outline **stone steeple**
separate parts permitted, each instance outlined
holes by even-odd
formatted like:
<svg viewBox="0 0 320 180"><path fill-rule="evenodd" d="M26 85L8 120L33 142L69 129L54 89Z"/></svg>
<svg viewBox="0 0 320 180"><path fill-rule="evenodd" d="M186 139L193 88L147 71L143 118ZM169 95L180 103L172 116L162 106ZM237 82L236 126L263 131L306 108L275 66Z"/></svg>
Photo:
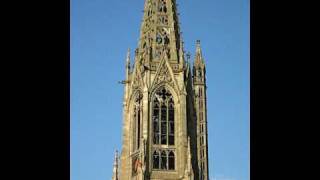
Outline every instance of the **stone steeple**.
<svg viewBox="0 0 320 180"><path fill-rule="evenodd" d="M179 24L176 5L176 0L145 0L144 14L143 18L143 22L141 26L141 32L139 42L139 52L142 57L150 51L152 61L160 61L161 55L164 51L166 48L168 52L168 57L170 61L175 62L179 62L180 58L179 49L180 51L180 40L181 38Z"/></svg>
<svg viewBox="0 0 320 180"><path fill-rule="evenodd" d="M202 52L200 42L200 40L197 40L196 45L196 55L195 59L194 66L200 68L204 68L205 66L204 60L202 56Z"/></svg>
<svg viewBox="0 0 320 180"><path fill-rule="evenodd" d="M176 0L145 0L143 20L141 27L140 38L136 49L134 55L133 67L130 66L130 52L128 51L125 65L126 71L125 75L126 79L122 82L125 86L124 90L123 109L123 125L122 148L119 164L114 165L114 178L119 178L119 180L159 180L163 179L182 180L208 180L203 176L207 171L201 166L207 157L200 154L205 147L202 141L204 135L203 131L199 132L205 118L201 119L206 113L205 99L197 97L205 92L205 67L201 52L200 43L197 43L196 57L192 74L190 63L185 63L185 55L184 46L180 30L177 9Z"/></svg>
<svg viewBox="0 0 320 180"><path fill-rule="evenodd" d="M195 84L205 84L205 65L204 59L202 55L201 45L200 44L200 40L197 40L196 45L196 53L193 67L194 81Z"/></svg>

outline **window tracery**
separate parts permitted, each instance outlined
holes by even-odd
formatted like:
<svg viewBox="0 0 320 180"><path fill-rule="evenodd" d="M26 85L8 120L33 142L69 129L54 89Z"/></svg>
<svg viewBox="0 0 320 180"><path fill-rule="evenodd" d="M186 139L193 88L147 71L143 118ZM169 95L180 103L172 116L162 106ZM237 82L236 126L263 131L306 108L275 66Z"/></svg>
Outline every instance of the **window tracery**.
<svg viewBox="0 0 320 180"><path fill-rule="evenodd" d="M139 94L135 97L133 111L133 139L134 137L133 144L134 150L138 150L140 147L141 132L142 114L142 94L138 93Z"/></svg>
<svg viewBox="0 0 320 180"><path fill-rule="evenodd" d="M153 169L158 170L175 170L175 154L173 150L155 150L153 153Z"/></svg>
<svg viewBox="0 0 320 180"><path fill-rule="evenodd" d="M169 170L174 170L175 168L175 156L173 152L174 151L170 151L168 158L168 162Z"/></svg>
<svg viewBox="0 0 320 180"><path fill-rule="evenodd" d="M154 151L153 156L153 169L159 169L160 165L159 167L160 164L159 161L160 159L159 158L160 156L158 151Z"/></svg>
<svg viewBox="0 0 320 180"><path fill-rule="evenodd" d="M175 170L175 156L174 149L171 148L175 143L175 109L173 97L172 95L166 88L162 87L162 88L158 89L153 97L152 102L152 110L153 144L156 149L153 153L153 169L160 170Z"/></svg>
<svg viewBox="0 0 320 180"><path fill-rule="evenodd" d="M161 25L168 25L168 17L166 16L159 16L158 18L158 22L157 23Z"/></svg>
<svg viewBox="0 0 320 180"><path fill-rule="evenodd" d="M167 11L167 5L166 0L160 0L159 4L158 9L159 12L163 12L166 13Z"/></svg>
<svg viewBox="0 0 320 180"><path fill-rule="evenodd" d="M153 121L153 143L155 144L168 145L174 145L174 103L173 98L171 93L164 88L162 88L156 92L154 97L153 100L153 113L152 117Z"/></svg>

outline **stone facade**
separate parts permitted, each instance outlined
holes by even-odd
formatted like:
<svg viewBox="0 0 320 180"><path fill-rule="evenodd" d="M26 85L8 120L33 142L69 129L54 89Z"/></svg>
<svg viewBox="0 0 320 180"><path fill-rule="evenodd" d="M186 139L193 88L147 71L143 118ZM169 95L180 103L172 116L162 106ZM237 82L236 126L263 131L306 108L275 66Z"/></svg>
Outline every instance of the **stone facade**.
<svg viewBox="0 0 320 180"><path fill-rule="evenodd" d="M206 69L200 46L200 41L197 41L197 46L194 64L190 66L189 55L185 55L179 24L175 0L145 0L144 14L139 43L134 55L134 65L130 65L130 51L128 51L126 62L126 79L122 82L124 86L123 111L123 129L122 150L119 159L116 153L112 180L163 180L208 180L208 157L206 91Z"/></svg>

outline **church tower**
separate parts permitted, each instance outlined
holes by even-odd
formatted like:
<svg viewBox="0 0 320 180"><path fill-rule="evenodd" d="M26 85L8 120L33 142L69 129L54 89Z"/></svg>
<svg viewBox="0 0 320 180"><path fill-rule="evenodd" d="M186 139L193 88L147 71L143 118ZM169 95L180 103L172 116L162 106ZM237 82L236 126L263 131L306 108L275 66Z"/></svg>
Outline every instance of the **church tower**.
<svg viewBox="0 0 320 180"><path fill-rule="evenodd" d="M206 95L206 88L205 65L200 46L200 41L197 40L196 57L192 68L188 59L186 60L179 24L176 0L145 0L143 21L141 27L140 37L138 47L134 52L133 66L131 67L130 50L128 50L125 66L125 75L126 79L122 82L124 86L123 109L123 127L122 148L119 161L116 153L113 179L122 180L159 180L163 179L170 180L208 180L208 163Z"/></svg>

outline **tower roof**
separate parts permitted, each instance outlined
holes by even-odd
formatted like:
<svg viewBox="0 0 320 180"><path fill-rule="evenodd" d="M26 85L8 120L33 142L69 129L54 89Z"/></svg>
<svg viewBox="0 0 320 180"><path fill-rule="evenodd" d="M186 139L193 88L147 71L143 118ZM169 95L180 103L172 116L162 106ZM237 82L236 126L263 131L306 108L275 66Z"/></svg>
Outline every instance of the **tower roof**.
<svg viewBox="0 0 320 180"><path fill-rule="evenodd" d="M202 56L202 52L200 42L200 40L197 40L196 43L196 52L194 64L195 67L204 67L205 65L205 64L204 60Z"/></svg>
<svg viewBox="0 0 320 180"><path fill-rule="evenodd" d="M162 49L169 49L169 59L179 61L180 55L179 56L181 36L178 17L176 1L174 0L145 0L144 12L143 21L141 27L139 43L139 50L140 56L152 49L153 59L157 60L160 54L165 50Z"/></svg>

